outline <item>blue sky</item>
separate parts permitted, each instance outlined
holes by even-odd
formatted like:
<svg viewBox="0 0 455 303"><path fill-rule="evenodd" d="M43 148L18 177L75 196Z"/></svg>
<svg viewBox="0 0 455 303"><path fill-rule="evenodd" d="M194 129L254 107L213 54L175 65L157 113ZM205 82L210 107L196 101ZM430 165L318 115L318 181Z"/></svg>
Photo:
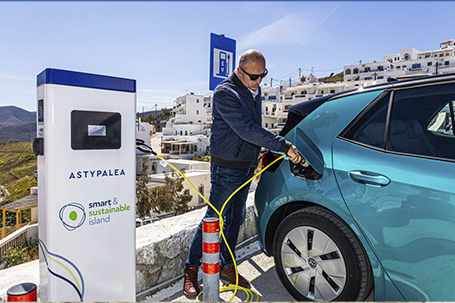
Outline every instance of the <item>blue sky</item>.
<svg viewBox="0 0 455 303"><path fill-rule="evenodd" d="M384 55L397 53L403 48L415 48L421 51L438 49L441 42L455 38L455 2L395 1L352 1L330 2L326 1L252 2L235 1L231 2L214 1L186 2L145 1L137 2L57 2L0 2L0 106L13 105L32 111L36 111L36 75L46 68L55 68L137 79L137 110L171 107L174 99L189 92L205 95L210 93L208 81L209 73L210 33L223 34L237 41L237 56L251 48L259 49L266 56L269 73L265 80L269 84L271 78L289 82L289 75L297 80L299 67L306 76L312 69L318 78L342 71L342 66L353 64L360 60L364 62L381 61Z"/></svg>

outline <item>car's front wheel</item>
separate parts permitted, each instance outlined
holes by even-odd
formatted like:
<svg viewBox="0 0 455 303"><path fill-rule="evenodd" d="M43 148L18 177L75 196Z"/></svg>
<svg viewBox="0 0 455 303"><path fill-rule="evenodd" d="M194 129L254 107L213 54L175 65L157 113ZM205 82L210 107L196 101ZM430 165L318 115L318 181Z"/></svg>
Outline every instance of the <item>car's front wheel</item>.
<svg viewBox="0 0 455 303"><path fill-rule="evenodd" d="M364 301L372 290L373 280L370 263L357 237L343 221L325 209L318 207L309 207L290 214L280 224L274 238L274 256L277 273L283 284L294 298L300 301Z"/></svg>

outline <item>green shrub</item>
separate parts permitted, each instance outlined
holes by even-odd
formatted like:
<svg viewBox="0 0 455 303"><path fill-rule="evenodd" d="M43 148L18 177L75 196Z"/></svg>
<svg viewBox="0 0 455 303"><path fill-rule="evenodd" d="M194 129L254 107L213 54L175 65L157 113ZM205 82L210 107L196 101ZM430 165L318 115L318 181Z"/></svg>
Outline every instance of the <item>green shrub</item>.
<svg viewBox="0 0 455 303"><path fill-rule="evenodd" d="M4 255L7 260L7 268L38 259L39 255L38 240L33 240L35 241L27 242L23 246L16 247L12 247L8 248Z"/></svg>
<svg viewBox="0 0 455 303"><path fill-rule="evenodd" d="M27 248L22 246L18 246L20 247L12 247L8 248L4 255L4 257L8 260L7 264L7 268L15 266L23 263L28 262Z"/></svg>
<svg viewBox="0 0 455 303"><path fill-rule="evenodd" d="M196 161L210 162L210 156L202 156L200 157L195 157L191 160Z"/></svg>

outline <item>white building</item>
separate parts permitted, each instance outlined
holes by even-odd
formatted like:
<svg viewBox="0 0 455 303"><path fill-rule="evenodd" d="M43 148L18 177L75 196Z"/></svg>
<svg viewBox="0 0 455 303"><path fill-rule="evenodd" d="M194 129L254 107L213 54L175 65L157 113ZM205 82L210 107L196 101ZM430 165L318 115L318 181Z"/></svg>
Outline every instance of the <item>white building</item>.
<svg viewBox="0 0 455 303"><path fill-rule="evenodd" d="M201 95L197 95L190 93L175 99L173 110L174 116L167 123L165 128L163 128L163 132L161 150L161 154L169 154L171 158L191 159L195 156L201 156L206 154L209 143L209 138L211 126L211 96L206 97Z"/></svg>
<svg viewBox="0 0 455 303"><path fill-rule="evenodd" d="M209 134L211 121L211 107L210 97L205 97L201 95L197 95L191 93L178 97L174 102L173 111L174 117L169 120L163 130L163 136L171 136L173 135L178 136L205 135Z"/></svg>
<svg viewBox="0 0 455 303"><path fill-rule="evenodd" d="M439 49L421 52L413 48L402 49L399 53L384 56L381 62L366 63L353 65L344 66L344 78L347 90L356 86L361 86L368 82L381 83L386 82L389 77L397 80L438 74L455 73L455 38L441 43Z"/></svg>
<svg viewBox="0 0 455 303"><path fill-rule="evenodd" d="M152 144L151 143L151 136L154 132L154 126L149 123L145 122L141 122L141 119L140 119L136 121L136 138L144 140L144 142L148 145Z"/></svg>

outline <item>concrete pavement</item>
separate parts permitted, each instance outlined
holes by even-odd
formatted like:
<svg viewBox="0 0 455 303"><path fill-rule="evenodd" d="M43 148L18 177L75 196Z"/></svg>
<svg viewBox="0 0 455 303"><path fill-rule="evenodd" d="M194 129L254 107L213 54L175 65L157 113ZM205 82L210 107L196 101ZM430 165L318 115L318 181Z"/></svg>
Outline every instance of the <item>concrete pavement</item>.
<svg viewBox="0 0 455 303"><path fill-rule="evenodd" d="M257 241L237 251L238 269L241 274L251 281L251 289L255 291L259 294L259 301L264 302L287 302L296 301L286 290L279 280L275 270L273 258L265 255L261 250ZM196 297L188 297L183 294L183 277L180 280L171 286L159 291L152 296L144 298L142 301L160 302L192 302L196 301ZM239 288L232 302L244 302L247 298L247 294ZM220 293L220 302L226 302L232 298L233 291L230 290L225 292ZM202 274L200 269L199 274L199 280L202 285ZM202 294L197 300L202 301Z"/></svg>
<svg viewBox="0 0 455 303"><path fill-rule="evenodd" d="M255 291L259 294L259 301L264 302L287 302L296 301L286 290L282 285L276 273L273 258L267 256L261 251L259 243L256 241L246 246L237 250L238 268L241 274L251 281L251 289ZM39 280L38 259L37 260L0 271L0 300L6 301L6 290L13 285L25 282L32 282L39 286ZM196 301L195 297L186 297L183 293L183 278L180 278L176 283L159 291L152 296L146 297L139 301L156 302L187 302ZM243 302L247 299L246 293L239 289L235 297L231 302ZM220 301L228 302L232 296L233 291L220 292ZM199 277L200 282L202 285L202 274L200 270ZM200 296L198 301L202 301L202 296Z"/></svg>

